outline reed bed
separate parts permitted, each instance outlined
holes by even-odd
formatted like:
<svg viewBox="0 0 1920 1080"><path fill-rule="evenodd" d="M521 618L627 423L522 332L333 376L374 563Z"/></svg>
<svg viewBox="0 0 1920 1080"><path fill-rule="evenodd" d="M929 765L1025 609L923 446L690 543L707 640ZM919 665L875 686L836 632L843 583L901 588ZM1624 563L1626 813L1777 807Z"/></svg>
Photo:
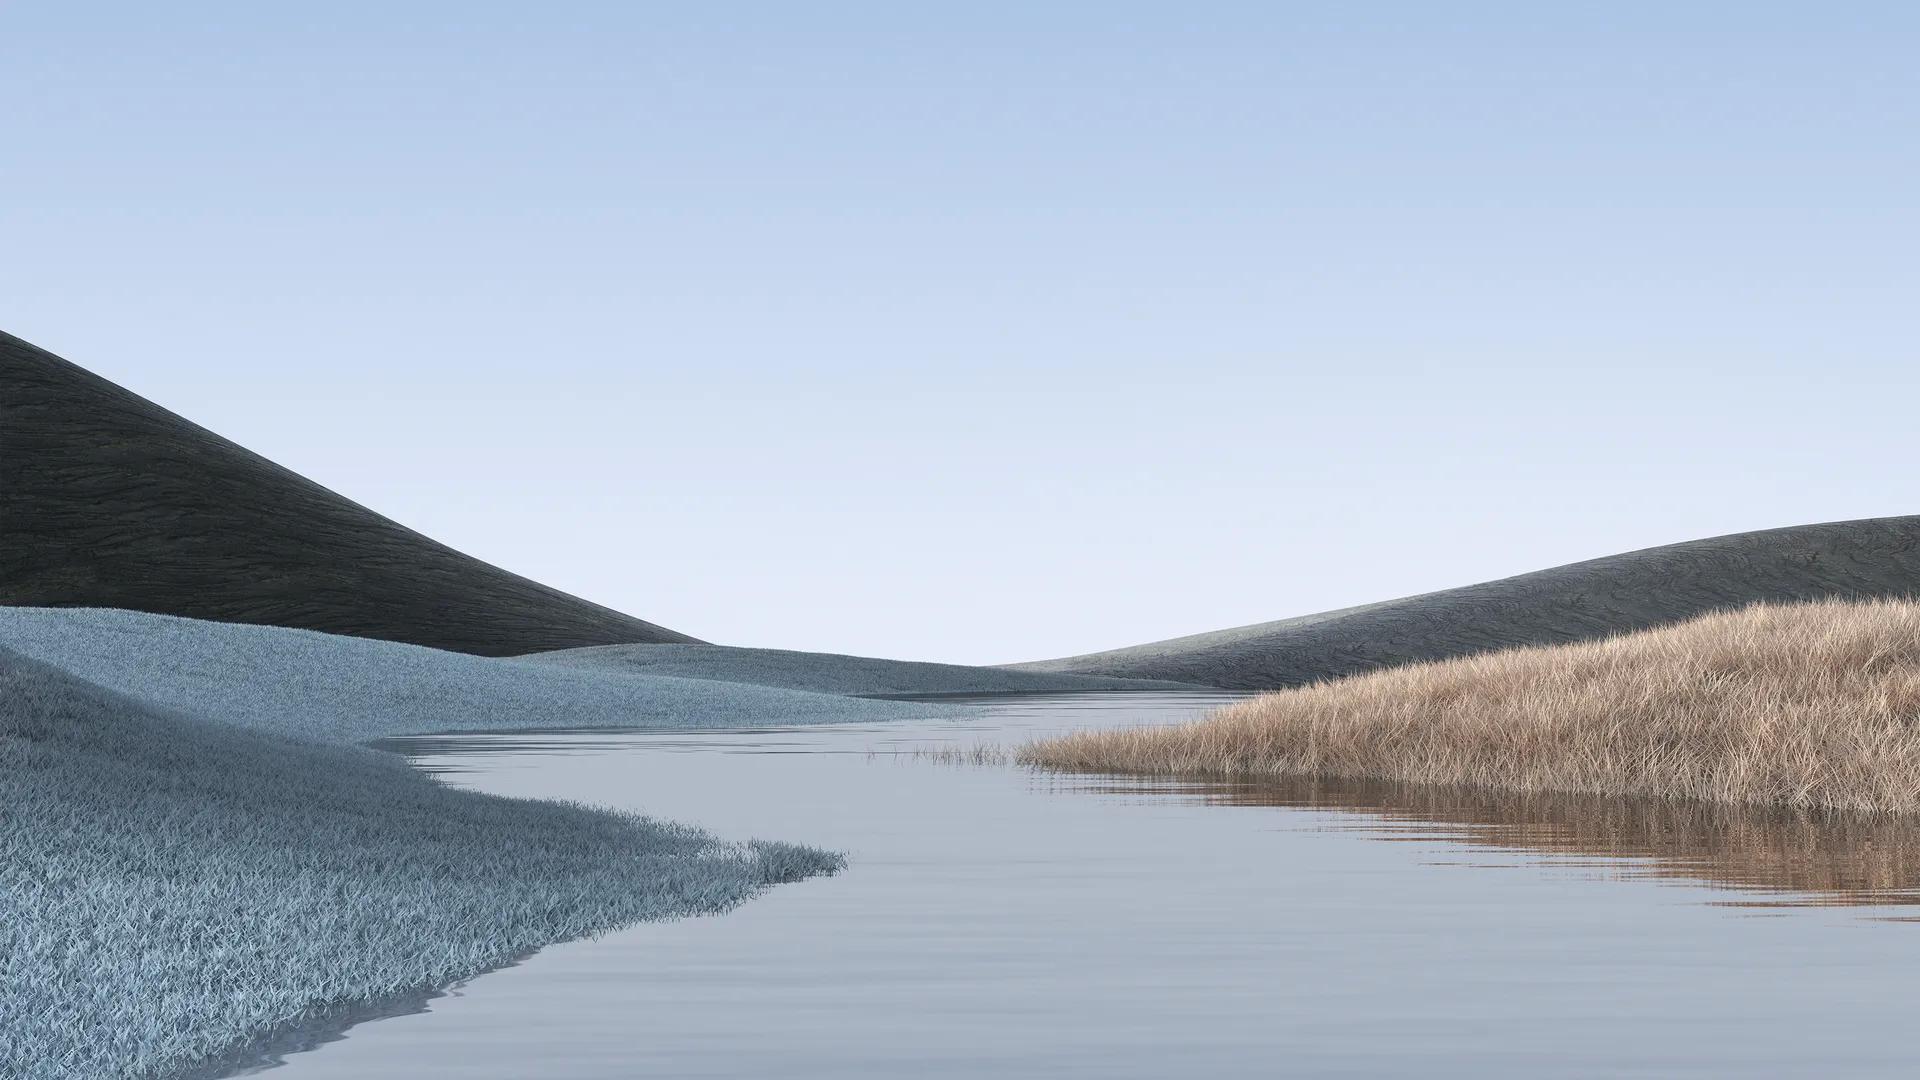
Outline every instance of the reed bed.
<svg viewBox="0 0 1920 1080"><path fill-rule="evenodd" d="M1016 752L995 744L980 744L967 746L918 747L906 750L869 750L866 757L870 761L886 759L956 766L997 766L1017 763Z"/></svg>
<svg viewBox="0 0 1920 1080"><path fill-rule="evenodd" d="M1247 778L1312 776L1524 792L1653 797L1877 815L1920 812L1920 602L1880 600L1755 606L1593 642L1516 649L1393 669L1271 693L1225 707L1199 721L1175 727L1077 733L1029 744L1018 752L1023 764L1065 770L1151 775Z"/></svg>

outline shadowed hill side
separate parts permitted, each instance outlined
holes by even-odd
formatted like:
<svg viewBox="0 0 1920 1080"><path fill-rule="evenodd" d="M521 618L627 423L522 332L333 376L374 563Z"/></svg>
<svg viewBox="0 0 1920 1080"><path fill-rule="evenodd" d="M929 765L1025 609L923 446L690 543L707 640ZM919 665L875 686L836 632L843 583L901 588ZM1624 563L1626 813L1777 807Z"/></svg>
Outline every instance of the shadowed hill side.
<svg viewBox="0 0 1920 1080"><path fill-rule="evenodd" d="M222 621L283 626L404 642L483 655L511 655L553 649L639 642L685 642L697 640L538 584L445 547L18 338L0 332L0 605L119 608Z"/></svg>
<svg viewBox="0 0 1920 1080"><path fill-rule="evenodd" d="M1451 658L1516 646L1575 642L1672 623L1709 612L1768 602L1920 596L1920 517L1905 516L1819 524L1728 535L1599 558L1495 581L1346 609L1068 658L1014 665L1015 669L1171 680L1230 688L1258 689L1290 687L1404 664Z"/></svg>

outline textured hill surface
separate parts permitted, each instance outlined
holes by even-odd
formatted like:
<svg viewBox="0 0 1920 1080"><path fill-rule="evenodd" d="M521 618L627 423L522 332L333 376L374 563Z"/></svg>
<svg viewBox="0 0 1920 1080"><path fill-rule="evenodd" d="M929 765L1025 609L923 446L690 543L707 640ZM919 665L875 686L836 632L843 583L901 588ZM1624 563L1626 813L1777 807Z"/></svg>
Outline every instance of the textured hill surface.
<svg viewBox="0 0 1920 1080"><path fill-rule="evenodd" d="M528 662L575 670L654 675L747 684L821 693L871 696L1189 689L1180 683L922 662L901 661L836 654L698 644L640 644L553 651L523 657Z"/></svg>
<svg viewBox="0 0 1920 1080"><path fill-rule="evenodd" d="M1022 670L1162 679L1246 689L1286 687L1414 662L1441 659L1520 645L1572 642L1657 626L1712 611L1765 602L1920 596L1920 517L1906 516L1818 524L1737 534L1629 552L1456 589L1092 654L1013 666Z"/></svg>
<svg viewBox="0 0 1920 1080"><path fill-rule="evenodd" d="M595 645L697 640L533 582L445 547L18 338L0 332L0 604L122 608L214 620L283 626L413 643L486 656Z"/></svg>
<svg viewBox="0 0 1920 1080"><path fill-rule="evenodd" d="M118 1080L173 1075L214 1057L233 1067L255 1063L241 1048L283 1032L326 1029L336 1015L419 997L545 946L644 920L725 911L771 884L836 869L837 856L776 843L724 843L690 828L552 802L497 798L442 786L392 755L240 729L113 692L0 647L0 958L0 1077L45 1080ZM262 714L255 728L300 727ZM336 638L376 650L407 646ZM233 1068L193 1069L191 1075L229 1075ZM299 634L245 627L251 634Z"/></svg>
<svg viewBox="0 0 1920 1080"><path fill-rule="evenodd" d="M1920 604L1907 599L1759 604L1599 640L1513 649L1396 668L1245 698L1191 724L1077 732L1025 746L1018 759L1026 764L1078 772L1259 779L1308 776L1381 781L1440 788L1477 788L1741 804L1805 814L1837 814L1859 818L1920 814L1920 726Z"/></svg>
<svg viewBox="0 0 1920 1080"><path fill-rule="evenodd" d="M0 607L0 647L145 702L244 728L332 743L360 742L394 735L538 728L724 728L832 722L869 722L965 714L965 707L946 703L884 701L756 685L586 669L507 658L489 658L392 642L290 629L183 619L128 611Z"/></svg>

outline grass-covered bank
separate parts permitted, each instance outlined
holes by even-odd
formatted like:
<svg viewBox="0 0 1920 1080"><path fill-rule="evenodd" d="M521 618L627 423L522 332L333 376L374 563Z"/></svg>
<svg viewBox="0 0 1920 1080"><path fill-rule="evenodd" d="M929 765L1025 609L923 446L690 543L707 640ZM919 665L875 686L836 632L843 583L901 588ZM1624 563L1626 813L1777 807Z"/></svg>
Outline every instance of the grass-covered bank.
<svg viewBox="0 0 1920 1080"><path fill-rule="evenodd" d="M1647 796L1878 814L1920 812L1920 602L1825 602L1800 605L1763 605L1591 643L1519 649L1391 670L1272 693L1232 705L1200 721L1175 727L1079 733L1034 744L1020 751L1021 761L1048 768L1140 774L1241 777L1316 776L1517 791Z"/></svg>
<svg viewBox="0 0 1920 1080"><path fill-rule="evenodd" d="M0 1076L45 1078L159 1077L334 1009L452 983L548 944L647 919L726 910L771 883L834 870L837 856L781 844L724 845L695 830L563 804L507 800L447 789L378 751L286 739L199 719L95 686L52 667L0 650L0 971Z"/></svg>

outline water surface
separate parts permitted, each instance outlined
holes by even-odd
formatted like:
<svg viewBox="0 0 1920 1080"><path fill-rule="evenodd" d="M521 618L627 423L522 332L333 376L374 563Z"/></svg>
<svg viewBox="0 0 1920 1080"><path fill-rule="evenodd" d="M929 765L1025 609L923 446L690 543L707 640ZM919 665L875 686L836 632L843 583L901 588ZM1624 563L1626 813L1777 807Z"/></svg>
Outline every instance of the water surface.
<svg viewBox="0 0 1920 1080"><path fill-rule="evenodd" d="M729 915L640 926L600 940L557 946L425 1004L426 1011L365 1024L273 1071L276 1078L334 1078L931 1077L1904 1075L1919 1054L1906 1034L1920 951L1920 880L1920 840L1910 828L1608 800L1494 797L1360 785L1164 783L943 763L917 752L1007 743L1078 726L1174 722L1219 701L1199 694L1099 694L997 700L981 718L752 732L588 733L438 737L405 741L413 761L462 785L506 795L574 798L696 823L723 836L787 839L840 848L853 859L844 875L780 887Z"/></svg>

